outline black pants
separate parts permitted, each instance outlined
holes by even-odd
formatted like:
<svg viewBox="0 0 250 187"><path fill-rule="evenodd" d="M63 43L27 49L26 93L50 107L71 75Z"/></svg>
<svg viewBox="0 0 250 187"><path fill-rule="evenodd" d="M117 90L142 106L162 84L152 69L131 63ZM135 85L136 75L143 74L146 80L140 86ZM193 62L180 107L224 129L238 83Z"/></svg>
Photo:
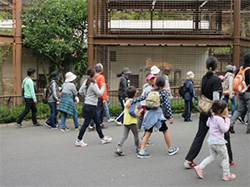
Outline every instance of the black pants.
<svg viewBox="0 0 250 187"><path fill-rule="evenodd" d="M87 104L84 104L83 107L84 115L85 119L83 125L82 125L80 130L79 132L78 139L81 140L82 140L82 139L87 127L88 127L91 120L93 119L96 125L96 130L100 138L102 139L104 136L100 125L101 123L96 110L96 106Z"/></svg>
<svg viewBox="0 0 250 187"><path fill-rule="evenodd" d="M229 130L228 132L224 134L224 139L229 143L226 143L227 149L228 150L229 162L232 162L233 160L233 156L231 148L230 137L230 135Z"/></svg>
<svg viewBox="0 0 250 187"><path fill-rule="evenodd" d="M192 162L196 157L199 153L202 147L203 142L207 133L209 129L206 125L206 124L208 117L208 116L201 114L200 115L199 120L199 124L198 131L195 137L187 155L185 158L187 160Z"/></svg>
<svg viewBox="0 0 250 187"><path fill-rule="evenodd" d="M98 101L96 109L97 111L98 116L100 120L101 124L103 123L104 111L103 99L102 98L98 98ZM94 120L92 119L90 123L90 127L91 125L93 128L94 124Z"/></svg>
<svg viewBox="0 0 250 187"><path fill-rule="evenodd" d="M37 110L35 103L34 103L33 99L24 98L25 102L25 109L19 117L17 121L18 124L22 124L21 123L26 115L28 114L31 109L32 112L32 120L33 124L37 124L37 120L36 116Z"/></svg>

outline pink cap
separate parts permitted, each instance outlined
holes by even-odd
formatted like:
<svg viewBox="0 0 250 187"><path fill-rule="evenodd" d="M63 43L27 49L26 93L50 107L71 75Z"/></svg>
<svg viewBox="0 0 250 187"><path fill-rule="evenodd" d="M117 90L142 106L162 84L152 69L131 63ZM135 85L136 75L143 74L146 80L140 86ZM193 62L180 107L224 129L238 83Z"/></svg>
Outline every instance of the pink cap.
<svg viewBox="0 0 250 187"><path fill-rule="evenodd" d="M151 74L149 74L146 78L146 80L151 80L149 79L155 78L155 75Z"/></svg>

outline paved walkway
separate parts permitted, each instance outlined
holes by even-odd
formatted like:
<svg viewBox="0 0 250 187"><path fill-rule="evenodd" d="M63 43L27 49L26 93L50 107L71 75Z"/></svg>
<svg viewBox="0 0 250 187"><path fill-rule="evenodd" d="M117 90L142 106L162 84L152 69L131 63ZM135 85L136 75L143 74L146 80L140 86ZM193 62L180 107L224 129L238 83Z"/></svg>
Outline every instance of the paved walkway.
<svg viewBox="0 0 250 187"><path fill-rule="evenodd" d="M162 134L158 132L152 134L151 140L155 143L155 146L147 147L147 151L153 155L148 159L138 159L135 152L132 133L129 136L123 147L125 154L123 157L117 157L114 153L115 148L122 134L123 130L123 126L118 126L114 123L104 123L109 127L103 130L104 134L113 137L111 144L101 145L98 136L96 132L86 132L85 137L85 141L90 145L81 148L73 146L78 133L74 130L72 118L67 121L68 127L73 130L67 132L63 132L49 129L45 126L39 127L33 127L30 122L24 122L27 127L20 129L15 129L14 124L6 125L2 125L0 131L0 143L1 147L0 156L0 187L11 186L53 186L57 187L66 186L148 186L200 186L250 186L250 173L249 169L250 157L250 136L245 134L246 126L237 123L235 127L236 133L231 135L231 140L235 163L236 165L231 168L231 172L237 175L236 181L222 182L222 169L220 168L218 160L208 166L204 171L204 179L198 179L193 169L184 169L183 164L185 157L197 130L198 120L198 115L193 115L193 123L184 123L182 119L176 114L174 124L169 126L172 143L175 146L179 146L180 150L175 156L168 156L166 146ZM195 162L199 162L209 155L208 147L205 141L203 147ZM83 119L79 119L81 124Z"/></svg>

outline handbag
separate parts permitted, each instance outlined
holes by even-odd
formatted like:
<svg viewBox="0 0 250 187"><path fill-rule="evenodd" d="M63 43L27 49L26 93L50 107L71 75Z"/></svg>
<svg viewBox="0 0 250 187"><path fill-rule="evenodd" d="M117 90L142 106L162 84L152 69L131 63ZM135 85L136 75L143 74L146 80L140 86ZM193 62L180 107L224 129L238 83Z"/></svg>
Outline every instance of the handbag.
<svg viewBox="0 0 250 187"><path fill-rule="evenodd" d="M209 99L203 95L202 95L199 100L198 103L198 109L200 113L207 115L208 111L211 109L213 102L213 101Z"/></svg>

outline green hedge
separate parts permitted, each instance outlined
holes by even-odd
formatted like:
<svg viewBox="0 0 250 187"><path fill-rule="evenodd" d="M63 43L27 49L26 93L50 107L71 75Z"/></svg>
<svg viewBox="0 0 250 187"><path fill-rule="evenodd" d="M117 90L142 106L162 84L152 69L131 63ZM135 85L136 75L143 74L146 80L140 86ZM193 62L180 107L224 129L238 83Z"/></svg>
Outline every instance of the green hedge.
<svg viewBox="0 0 250 187"><path fill-rule="evenodd" d="M25 107L24 105L19 105L21 106L18 106L10 108L10 110L8 114L7 113L7 107L1 107L0 110L0 124L7 123L16 122L16 121L21 113L22 113ZM49 117L49 105L41 103L38 103L37 106L37 115L38 119L45 119ZM184 99L183 101L173 102L171 102L172 111L174 114L183 112L185 107L185 104ZM118 105L108 105L110 114L110 116L114 117L118 115L121 111L122 108ZM76 108L77 108L78 113L78 117L82 118L81 115L83 103L79 103ZM198 112L197 107L197 105L198 101L194 101L194 107L193 112ZM23 119L26 120L30 120L31 118L31 112L29 112L29 114ZM59 118L61 117L61 113L59 111ZM229 108L231 108L231 103L229 103Z"/></svg>

